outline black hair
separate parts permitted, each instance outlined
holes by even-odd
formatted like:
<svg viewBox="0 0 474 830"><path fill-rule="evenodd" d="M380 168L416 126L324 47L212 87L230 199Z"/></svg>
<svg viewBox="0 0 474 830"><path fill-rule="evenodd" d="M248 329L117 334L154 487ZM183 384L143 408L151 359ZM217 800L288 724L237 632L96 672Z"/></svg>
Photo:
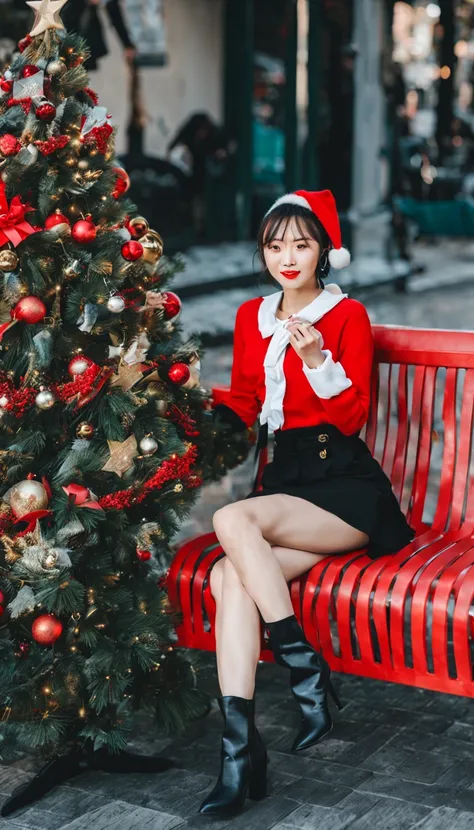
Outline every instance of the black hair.
<svg viewBox="0 0 474 830"><path fill-rule="evenodd" d="M330 241L327 233L318 218L310 209L296 204L284 203L276 207L268 214L262 220L257 237L258 256L265 267L264 249L276 238L284 236L290 220L294 219L299 233L302 239L314 239L320 246L320 256L316 273L322 288L322 280L328 276L330 268L328 257L328 251L330 247Z"/></svg>

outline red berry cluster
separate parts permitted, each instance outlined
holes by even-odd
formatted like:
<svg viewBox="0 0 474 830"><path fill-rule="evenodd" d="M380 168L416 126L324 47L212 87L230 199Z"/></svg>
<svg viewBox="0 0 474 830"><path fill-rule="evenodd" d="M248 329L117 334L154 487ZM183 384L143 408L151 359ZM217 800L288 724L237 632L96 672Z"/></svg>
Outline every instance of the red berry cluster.
<svg viewBox="0 0 474 830"><path fill-rule="evenodd" d="M54 391L58 399L66 403L77 394L84 395L90 392L98 375L100 374L101 368L96 364L92 364L83 374L78 376L72 381L63 384L59 384L54 387Z"/></svg>
<svg viewBox="0 0 474 830"><path fill-rule="evenodd" d="M35 144L43 155L49 155L59 149L63 149L70 141L70 137L65 135L58 136L54 136L45 141L34 141Z"/></svg>
<svg viewBox="0 0 474 830"><path fill-rule="evenodd" d="M142 485L138 493L135 488L131 488L106 495L99 500L100 506L105 510L120 510L129 507L134 503L141 503L152 491L161 489L169 481L178 479L187 480L190 475L191 469L197 458L197 447L192 444L183 456L165 460L151 478ZM192 480L186 481L187 487L199 487L202 481L196 475Z"/></svg>

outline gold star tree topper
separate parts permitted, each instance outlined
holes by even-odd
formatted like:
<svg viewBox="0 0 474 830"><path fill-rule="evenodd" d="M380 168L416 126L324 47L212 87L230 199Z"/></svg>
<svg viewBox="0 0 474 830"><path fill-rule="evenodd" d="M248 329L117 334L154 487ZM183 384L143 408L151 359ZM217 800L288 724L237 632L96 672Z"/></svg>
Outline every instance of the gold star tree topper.
<svg viewBox="0 0 474 830"><path fill-rule="evenodd" d="M31 0L26 4L33 9L35 13L35 18L32 30L30 32L30 36L34 37L43 33L49 29L63 29L65 28L59 16L60 11L68 0Z"/></svg>

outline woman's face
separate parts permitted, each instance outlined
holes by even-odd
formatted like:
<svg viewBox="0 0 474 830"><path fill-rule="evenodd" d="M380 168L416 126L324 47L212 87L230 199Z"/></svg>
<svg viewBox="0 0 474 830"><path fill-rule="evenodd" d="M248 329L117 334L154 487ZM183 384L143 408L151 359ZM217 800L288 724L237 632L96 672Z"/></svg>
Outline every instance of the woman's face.
<svg viewBox="0 0 474 830"><path fill-rule="evenodd" d="M316 286L316 272L320 254L320 246L318 242L307 235L302 236L301 230L294 219L290 219L285 226L285 222L282 222L281 231L277 231L276 238L264 245L264 255L266 267L271 275L283 289L309 287L309 284Z"/></svg>

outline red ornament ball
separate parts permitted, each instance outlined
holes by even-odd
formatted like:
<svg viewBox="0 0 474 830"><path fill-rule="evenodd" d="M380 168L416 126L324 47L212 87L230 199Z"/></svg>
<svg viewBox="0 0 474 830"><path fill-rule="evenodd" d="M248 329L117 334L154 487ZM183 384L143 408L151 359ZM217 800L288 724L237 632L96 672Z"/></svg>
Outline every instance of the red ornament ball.
<svg viewBox="0 0 474 830"><path fill-rule="evenodd" d="M22 69L21 73L21 77L24 78L28 78L33 76L39 72L40 71L38 67L34 65L30 64L32 65L27 65Z"/></svg>
<svg viewBox="0 0 474 830"><path fill-rule="evenodd" d="M61 636L63 628L61 621L51 614L44 614L35 619L32 625L32 635L35 641L41 645L50 646Z"/></svg>
<svg viewBox="0 0 474 830"><path fill-rule="evenodd" d="M70 227L70 223L69 219L58 211L55 212L55 213L47 217L45 221L44 226L45 230L51 230L54 228L58 228L58 226L65 225Z"/></svg>
<svg viewBox="0 0 474 830"><path fill-rule="evenodd" d="M179 362L172 365L168 372L168 376L171 381L176 385L181 386L189 380L190 376L190 369L188 365L184 363Z"/></svg>
<svg viewBox="0 0 474 830"><path fill-rule="evenodd" d="M140 561L148 561L150 560L152 555L150 551L146 550L137 549L136 553L137 557Z"/></svg>
<svg viewBox="0 0 474 830"><path fill-rule="evenodd" d="M52 103L46 102L42 102L36 109L36 117L45 122L50 122L54 120L56 113L56 109Z"/></svg>
<svg viewBox="0 0 474 830"><path fill-rule="evenodd" d="M0 155L7 157L16 155L20 150L22 145L14 135L6 133L0 137Z"/></svg>
<svg viewBox="0 0 474 830"><path fill-rule="evenodd" d="M70 376L75 377L79 376L83 374L93 365L93 361L89 358L84 355L78 355L71 359L68 365L68 372Z"/></svg>
<svg viewBox="0 0 474 830"><path fill-rule="evenodd" d="M18 47L20 52L23 53L28 46L32 43L32 37L28 34L22 39L18 42Z"/></svg>
<svg viewBox="0 0 474 830"><path fill-rule="evenodd" d="M0 81L0 88L2 92L6 93L11 94L13 89L13 82L14 81L3 78Z"/></svg>
<svg viewBox="0 0 474 830"><path fill-rule="evenodd" d="M23 298L22 298L11 312L11 316L15 320L28 323L29 324L34 324L43 320L47 312L46 306L40 298L33 296L28 296Z"/></svg>
<svg viewBox="0 0 474 830"><path fill-rule="evenodd" d="M163 293L164 304L163 306L165 318L168 320L172 319L178 316L182 309L182 303L179 297L174 292L168 291Z"/></svg>
<svg viewBox="0 0 474 830"><path fill-rule="evenodd" d="M5 596L3 592L1 590L0 593L0 604L3 605L5 600Z"/></svg>
<svg viewBox="0 0 474 830"><path fill-rule="evenodd" d="M121 195L127 192L130 187L130 178L127 172L122 168L118 167L114 167L113 171L116 175L116 180L114 189L112 193L113 197L117 199Z"/></svg>
<svg viewBox="0 0 474 830"><path fill-rule="evenodd" d="M141 258L143 254L143 247L141 243L133 239L126 242L122 245L121 252L123 257L127 260L132 262L137 260Z"/></svg>
<svg viewBox="0 0 474 830"><path fill-rule="evenodd" d="M91 242L96 238L97 230L93 222L87 219L77 221L72 228L72 236L75 241L82 244L87 244Z"/></svg>

